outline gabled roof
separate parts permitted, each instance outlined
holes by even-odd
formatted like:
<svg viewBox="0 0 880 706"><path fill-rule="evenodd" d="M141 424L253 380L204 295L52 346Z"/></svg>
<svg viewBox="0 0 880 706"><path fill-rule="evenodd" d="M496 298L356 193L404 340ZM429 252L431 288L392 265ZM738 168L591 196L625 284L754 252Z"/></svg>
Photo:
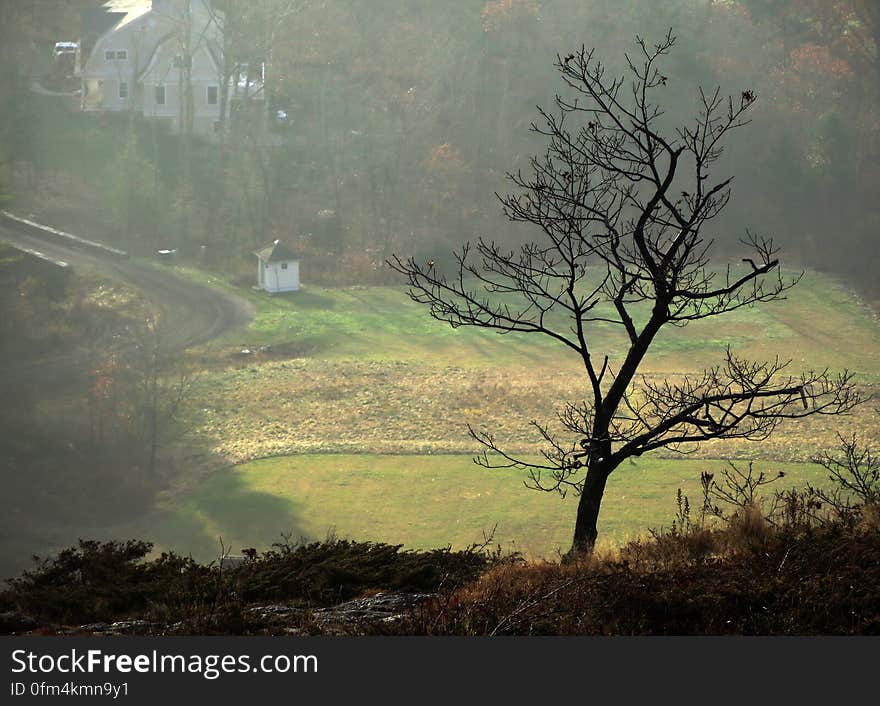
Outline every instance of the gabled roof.
<svg viewBox="0 0 880 706"><path fill-rule="evenodd" d="M109 8L111 12L125 12L125 16L121 20L113 29L118 29L140 17L150 12L153 8L153 3L148 3L143 0L110 0L104 5Z"/></svg>
<svg viewBox="0 0 880 706"><path fill-rule="evenodd" d="M299 255L278 240L275 240L272 245L254 253L261 261L266 263L300 259Z"/></svg>
<svg viewBox="0 0 880 706"><path fill-rule="evenodd" d="M113 11L107 8L103 7L101 8L90 8L83 11L82 16L82 31L84 36L93 39L98 37L107 32L125 17L125 12Z"/></svg>
<svg viewBox="0 0 880 706"><path fill-rule="evenodd" d="M98 35L103 34L111 29L116 29L149 12L152 8L151 0L107 0L100 9L87 9L84 14L84 22L86 31L92 31Z"/></svg>

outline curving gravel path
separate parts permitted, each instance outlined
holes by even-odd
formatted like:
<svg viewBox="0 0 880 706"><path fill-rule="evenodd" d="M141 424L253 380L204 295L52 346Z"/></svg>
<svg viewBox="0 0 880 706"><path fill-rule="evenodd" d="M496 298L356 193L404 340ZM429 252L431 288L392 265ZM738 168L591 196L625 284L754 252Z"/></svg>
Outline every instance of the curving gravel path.
<svg viewBox="0 0 880 706"><path fill-rule="evenodd" d="M158 268L131 260L121 251L59 231L0 213L0 239L13 245L42 255L49 259L66 262L73 267L89 267L107 279L120 282L137 290L153 305L164 321L163 349L170 354L208 341L228 331L247 324L253 317L252 307L246 300L179 277ZM20 379L39 374L43 379L86 372L87 355L84 351L49 351L38 359L3 361L0 377Z"/></svg>

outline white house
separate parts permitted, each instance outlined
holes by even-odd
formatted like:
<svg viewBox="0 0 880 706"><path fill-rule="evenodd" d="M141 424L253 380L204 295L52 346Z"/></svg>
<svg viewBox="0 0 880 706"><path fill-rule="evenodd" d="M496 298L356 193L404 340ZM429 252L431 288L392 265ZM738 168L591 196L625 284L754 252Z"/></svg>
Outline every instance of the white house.
<svg viewBox="0 0 880 706"><path fill-rule="evenodd" d="M255 253L258 259L258 286L267 292L274 293L296 291L300 288L299 265L299 257L285 245L275 240L272 245Z"/></svg>
<svg viewBox="0 0 880 706"><path fill-rule="evenodd" d="M212 136L218 128L224 104L221 86L225 81L227 86L226 115L234 101L242 99L241 69L224 65L222 17L209 0L108 0L100 9L85 14L77 64L82 85L81 106L83 111L130 111L166 122L174 132L182 132L188 121L187 96L191 90L191 114L193 135ZM246 100L263 101L262 74L247 85Z"/></svg>

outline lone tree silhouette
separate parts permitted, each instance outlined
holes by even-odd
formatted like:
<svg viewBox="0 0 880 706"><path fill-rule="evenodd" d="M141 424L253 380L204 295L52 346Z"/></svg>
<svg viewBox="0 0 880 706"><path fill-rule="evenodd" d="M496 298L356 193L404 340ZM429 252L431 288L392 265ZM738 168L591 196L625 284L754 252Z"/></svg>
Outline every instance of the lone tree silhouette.
<svg viewBox="0 0 880 706"><path fill-rule="evenodd" d="M482 239L456 253L457 271L447 276L431 264L393 256L387 264L407 277L411 299L429 306L431 316L452 325L549 336L582 360L588 390L584 400L557 409L561 432L533 421L545 443L540 462L514 457L499 446L493 434L469 429L485 450L475 461L484 467L527 469L530 488L580 494L570 556L591 552L597 537L597 520L608 476L626 459L660 448L684 450L692 443L713 439L765 440L782 420L821 414L843 414L862 401L849 372L788 371L790 361L753 362L738 358L728 348L722 362L698 375L658 382L638 373L658 333L666 326L680 327L762 302L780 299L801 277L783 277L772 241L747 232L743 241L748 257L720 271L710 265L711 242L701 232L722 211L730 198L731 178L713 179L710 171L721 155L723 137L750 122L744 117L756 98L750 90L732 98L700 90L700 108L693 122L665 134L660 127L663 111L653 97L668 84L657 63L676 43L671 33L653 47L637 36L638 56L627 56L628 73L612 77L590 49L558 57L555 66L575 98L556 97L554 113L538 108L541 120L530 128L549 142L544 155L532 158L530 174L507 174L518 193L498 197L509 220L537 225L542 238L513 252ZM590 340L595 325L613 325L622 333L620 351L596 351Z"/></svg>

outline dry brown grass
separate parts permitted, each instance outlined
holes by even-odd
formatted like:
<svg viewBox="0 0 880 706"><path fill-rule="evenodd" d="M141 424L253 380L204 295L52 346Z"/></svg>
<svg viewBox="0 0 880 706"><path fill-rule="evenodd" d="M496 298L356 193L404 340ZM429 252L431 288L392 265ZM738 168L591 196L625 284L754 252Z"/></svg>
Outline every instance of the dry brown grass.
<svg viewBox="0 0 880 706"><path fill-rule="evenodd" d="M520 367L471 368L390 361L329 361L302 359L248 365L204 375L192 395L197 401L200 433L214 440L214 451L236 463L263 457L299 453L472 453L479 448L467 433L467 422L492 431L504 446L520 454L536 453L540 440L528 424L531 419L552 422L553 411L564 399L575 400L584 393L578 379L555 370ZM818 415L786 425L760 445L735 440L706 443L695 453L699 458L758 458L779 461L806 461L820 449L834 446L838 430L857 431L865 441L880 441L880 428L877 412L867 408L845 419Z"/></svg>
<svg viewBox="0 0 880 706"><path fill-rule="evenodd" d="M880 634L880 611L877 594L880 583L880 535L876 528L851 529L836 522L808 529L773 528L755 510L745 513L724 529L700 529L682 536L664 536L627 545L618 553L567 565L544 563L498 565L445 603L431 621L421 621L416 630L434 634L503 635L848 634Z"/></svg>

